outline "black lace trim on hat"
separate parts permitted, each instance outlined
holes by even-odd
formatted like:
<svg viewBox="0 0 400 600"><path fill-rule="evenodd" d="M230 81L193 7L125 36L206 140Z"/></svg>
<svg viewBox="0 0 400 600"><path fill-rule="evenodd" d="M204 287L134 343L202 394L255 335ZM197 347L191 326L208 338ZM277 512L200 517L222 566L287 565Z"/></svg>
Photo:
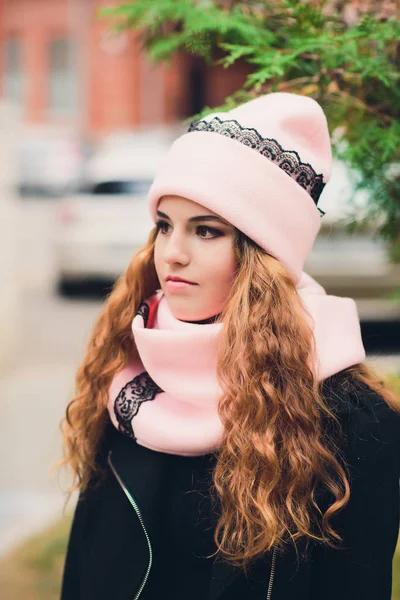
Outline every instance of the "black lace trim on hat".
<svg viewBox="0 0 400 600"><path fill-rule="evenodd" d="M254 149L281 168L286 173L298 184L309 193L317 207L321 217L326 213L318 207L317 203L326 184L324 183L322 174L317 174L309 163L303 163L296 151L284 150L275 139L263 138L256 129L242 127L235 119L223 121L218 117L215 117L210 120L193 121L188 128L188 132L201 131L205 132L208 131L218 133L234 139Z"/></svg>
<svg viewBox="0 0 400 600"><path fill-rule="evenodd" d="M118 430L122 433L134 439L135 438L132 426L132 419L137 414L142 403L148 401L154 400L156 394L164 391L151 379L146 371L136 376L131 382L130 380L120 391L114 403L114 413L118 422Z"/></svg>

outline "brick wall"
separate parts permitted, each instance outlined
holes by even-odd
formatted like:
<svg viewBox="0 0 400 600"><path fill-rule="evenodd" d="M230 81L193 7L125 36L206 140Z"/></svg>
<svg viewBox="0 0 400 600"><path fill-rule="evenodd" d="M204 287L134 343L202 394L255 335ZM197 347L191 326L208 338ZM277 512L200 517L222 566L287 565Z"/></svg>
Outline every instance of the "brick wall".
<svg viewBox="0 0 400 600"><path fill-rule="evenodd" d="M134 33L126 32L117 38L111 35L109 24L98 16L98 8L103 5L109 5L111 0L0 0L0 32L3 50L5 41L11 36L16 36L21 40L24 81L23 107L22 118L24 123L61 123L77 127L90 138L96 139L116 129L133 128L142 124L146 125L175 122L195 112L199 99L192 96L196 92L190 87L195 81L202 100L210 106L221 104L225 96L239 87L244 80L244 69L239 66L226 70L221 67L199 67L199 60L186 56L177 56L172 59L170 68L165 65L155 66L142 51ZM76 108L68 114L56 115L49 110L49 44L54 38L69 38L74 41L71 60L75 70L77 95ZM0 87L4 82L4 51L0 60Z"/></svg>

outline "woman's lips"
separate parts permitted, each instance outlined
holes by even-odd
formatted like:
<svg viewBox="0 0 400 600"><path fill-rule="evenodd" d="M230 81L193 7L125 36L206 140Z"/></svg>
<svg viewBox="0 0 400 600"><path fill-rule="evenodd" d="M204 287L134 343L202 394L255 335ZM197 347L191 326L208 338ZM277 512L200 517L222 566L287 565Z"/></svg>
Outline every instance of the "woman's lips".
<svg viewBox="0 0 400 600"><path fill-rule="evenodd" d="M196 285L198 285L181 281L166 280L166 285L168 290L174 292L184 291Z"/></svg>

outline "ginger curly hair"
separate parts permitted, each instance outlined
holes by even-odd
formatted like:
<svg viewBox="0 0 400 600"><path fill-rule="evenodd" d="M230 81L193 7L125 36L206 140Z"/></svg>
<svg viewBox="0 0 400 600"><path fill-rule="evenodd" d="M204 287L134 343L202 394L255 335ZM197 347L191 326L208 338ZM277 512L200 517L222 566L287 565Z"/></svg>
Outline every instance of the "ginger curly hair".
<svg viewBox="0 0 400 600"><path fill-rule="evenodd" d="M237 269L227 302L219 318L224 323L223 336L217 367L217 376L223 393L218 408L224 427L224 435L213 474L214 493L220 507L220 516L215 532L215 541L220 552L229 562L247 569L249 562L274 547L281 551L289 538L321 541L332 546L341 538L330 526L329 519L344 507L350 498L348 474L338 459L339 449L333 437L328 438L324 424L327 418L340 437L339 421L326 404L321 390L322 386L308 366L309 358L314 351L314 339L307 323L294 281L284 266L241 232L236 229L234 243ZM74 481L69 493L76 489L85 490L92 476L98 469L96 457L108 418L107 405L108 391L112 378L137 352L131 331L132 320L143 300L160 288L153 257L157 230L154 226L145 245L135 253L127 269L116 282L94 326L83 361L76 373L76 394L69 403L62 424L65 453L61 464L72 468ZM394 409L398 410L395 397L372 369L363 363L345 370L352 376L379 392ZM328 489L335 499L323 516L316 501L317 483ZM321 515L319 533L313 530Z"/></svg>

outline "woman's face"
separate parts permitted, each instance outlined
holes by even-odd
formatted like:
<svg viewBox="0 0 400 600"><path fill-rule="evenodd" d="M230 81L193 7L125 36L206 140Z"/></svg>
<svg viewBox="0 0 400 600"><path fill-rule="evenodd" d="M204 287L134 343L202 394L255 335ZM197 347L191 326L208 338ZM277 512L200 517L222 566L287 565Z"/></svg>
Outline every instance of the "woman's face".
<svg viewBox="0 0 400 600"><path fill-rule="evenodd" d="M236 266L233 243L235 230L234 226L200 204L180 196L167 195L162 197L158 205L157 218L158 231L155 246L154 257L156 272L174 318L185 321L197 321L207 319L220 313L224 306L231 287ZM182 289L171 289L165 280L167 276L180 277L196 284L186 286Z"/></svg>

